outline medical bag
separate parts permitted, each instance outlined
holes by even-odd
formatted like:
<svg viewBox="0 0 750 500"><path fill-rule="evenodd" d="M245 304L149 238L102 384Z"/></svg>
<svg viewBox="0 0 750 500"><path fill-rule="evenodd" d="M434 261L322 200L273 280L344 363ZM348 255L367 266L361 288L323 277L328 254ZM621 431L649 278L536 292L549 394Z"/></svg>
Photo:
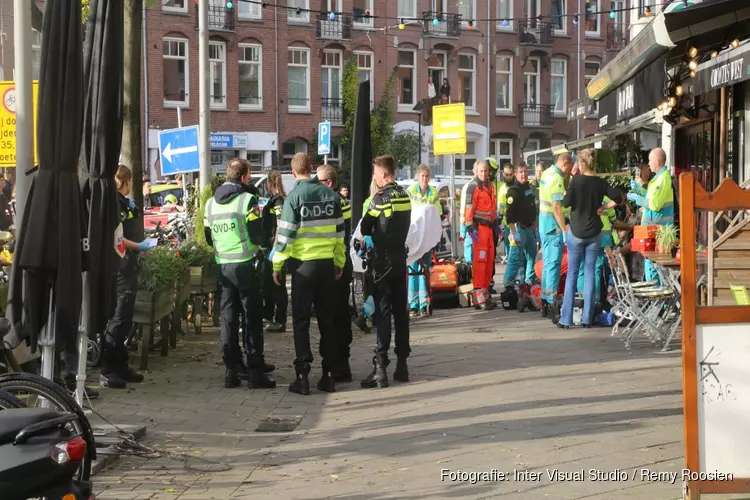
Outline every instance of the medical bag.
<svg viewBox="0 0 750 500"><path fill-rule="evenodd" d="M501 302L503 309L508 310L512 310L517 309L519 299L518 292L515 287L507 287L500 295Z"/></svg>
<svg viewBox="0 0 750 500"><path fill-rule="evenodd" d="M459 282L459 272L456 264L452 262L442 262L432 266L430 270L430 286L433 293L444 293L446 292L457 293Z"/></svg>

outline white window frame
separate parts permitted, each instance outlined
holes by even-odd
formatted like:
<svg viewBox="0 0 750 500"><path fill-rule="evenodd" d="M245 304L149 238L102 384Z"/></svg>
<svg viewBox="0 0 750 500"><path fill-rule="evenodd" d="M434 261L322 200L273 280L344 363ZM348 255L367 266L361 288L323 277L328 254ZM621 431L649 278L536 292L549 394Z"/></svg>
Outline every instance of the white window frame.
<svg viewBox="0 0 750 500"><path fill-rule="evenodd" d="M428 63L428 76L432 76L431 71L436 70L441 71L442 76L437 83L434 79L432 81L437 97L439 97L439 90L442 85L442 79L447 78L447 74L448 55L447 51L440 50L436 50L432 52L438 59L439 61L442 56L442 66L430 66Z"/></svg>
<svg viewBox="0 0 750 500"><path fill-rule="evenodd" d="M590 37L601 37L601 14L599 13L601 10L601 0L586 0L584 4L584 21L585 36ZM597 30L595 31L589 31L587 26L588 22L588 16L587 12L586 7L589 1L593 1L596 2L595 8L594 12L597 12L596 16Z"/></svg>
<svg viewBox="0 0 750 500"><path fill-rule="evenodd" d="M494 154L490 156L493 156L497 160L499 168L503 169L502 168L505 163L513 163L513 146L514 140L509 138L496 138L491 140L491 146L494 147ZM500 144L508 144L509 150L508 148L509 154L507 155L502 155L499 153L500 149Z"/></svg>
<svg viewBox="0 0 750 500"><path fill-rule="evenodd" d="M210 107L213 109L227 109L227 48L226 43L218 41L209 41L209 77L211 84ZM215 97L213 94L213 85L215 74L215 63L221 63L221 82L222 92L221 101L215 103ZM218 47L220 52L223 56L223 59L210 58L210 51L211 47Z"/></svg>
<svg viewBox="0 0 750 500"><path fill-rule="evenodd" d="M457 169L455 170L461 170L465 172L473 170L473 164L478 160L477 153L477 141L466 139L466 149L467 153L463 155L454 155L454 169L456 162L460 163L463 168ZM473 153L470 154L470 149L473 149Z"/></svg>
<svg viewBox="0 0 750 500"><path fill-rule="evenodd" d="M470 110L475 111L477 107L477 96L476 92L477 82L476 54L470 53L459 53L457 60L457 69L462 92L461 98L460 102L465 102L463 93L464 91L462 78L464 73L471 73L472 84L471 93L472 101L470 105L466 103L466 108ZM472 70L462 69L460 66L460 60L461 56L470 57L472 62Z"/></svg>
<svg viewBox="0 0 750 500"><path fill-rule="evenodd" d="M304 67L306 70L306 104L301 106L289 104L288 107L288 111L293 113L296 112L310 112L311 100L311 63L310 59L311 53L310 49L306 47L288 47L287 51L288 55L287 69L289 66L298 67ZM298 51L305 52L307 55L306 59L308 64L304 65L292 63L291 51ZM287 97L289 99L288 94Z"/></svg>
<svg viewBox="0 0 750 500"><path fill-rule="evenodd" d="M526 142L526 148L524 148L524 152L526 152L537 151L541 149L541 140L538 138L529 138ZM536 146L532 148L530 148L530 144L536 144Z"/></svg>
<svg viewBox="0 0 750 500"><path fill-rule="evenodd" d="M634 12L635 19L646 17L645 12L646 7L650 7L651 11L651 18L661 11L661 2L655 2L652 0L632 0L631 8Z"/></svg>
<svg viewBox="0 0 750 500"><path fill-rule="evenodd" d="M447 0L432 0L431 3L431 12L436 13L448 13Z"/></svg>
<svg viewBox="0 0 750 500"><path fill-rule="evenodd" d="M398 112L412 112L414 107L418 101L417 96L417 71L418 67L417 50L409 48L399 48L397 51L397 63L399 62L398 53L402 52L410 52L413 56L413 66L404 66L412 69L411 86L413 102L409 103L402 103L400 100L403 93L401 86L401 78L398 79L399 86L398 105ZM402 67L399 63L397 67Z"/></svg>
<svg viewBox="0 0 750 500"><path fill-rule="evenodd" d="M189 42L186 38L168 37L162 37L162 79L163 77L163 63L165 59L184 60L185 74L185 79L184 90L185 98L181 101L169 100L163 97L163 106L168 107L188 107L190 102L189 85ZM163 46L163 42L178 42L184 44L185 50L185 57L180 56L164 55Z"/></svg>
<svg viewBox="0 0 750 500"><path fill-rule="evenodd" d="M397 14L399 18L405 18L409 19L418 17L418 4L417 0L397 0ZM401 10L401 1L409 2L411 12L405 12Z"/></svg>
<svg viewBox="0 0 750 500"><path fill-rule="evenodd" d="M293 158L294 154L301 153L307 154L309 152L308 145L304 140L296 137L286 140L282 145L281 154L282 152L282 164L286 165L291 163L291 159ZM290 141L293 141L295 146L295 153L290 155L288 154L284 154L284 145ZM300 144L303 149L300 149Z"/></svg>
<svg viewBox="0 0 750 500"><path fill-rule="evenodd" d="M239 109L244 110L263 110L263 46L259 44L254 44L245 43L237 45L239 49L238 60L238 70L244 65L250 65L248 66L258 65L258 104L245 104L241 103L241 97L239 94L239 86L240 82L238 77L238 100L240 100ZM248 48L254 49L258 50L258 62L244 60L244 49Z"/></svg>
<svg viewBox="0 0 750 500"><path fill-rule="evenodd" d="M374 109L375 82L374 84L375 69L374 68L375 64L374 60L375 56L374 52L366 51L353 51L354 57L357 64L358 71L365 71L369 72L370 90L370 109ZM362 68L359 64L359 56L365 56L369 57L370 64L370 68Z"/></svg>
<svg viewBox="0 0 750 500"><path fill-rule="evenodd" d="M594 64L598 66L597 75L601 68L601 62L597 60L588 59L584 61L584 87L583 92L585 92L585 88L589 86L588 85L595 77L595 75L586 75L586 65L590 64ZM599 101L596 101L594 107L595 111L595 115L590 116L598 116L599 112Z"/></svg>
<svg viewBox="0 0 750 500"><path fill-rule="evenodd" d="M512 55L504 54L497 54L495 64L496 82L495 93L495 108L496 114L513 114L513 69L514 58ZM508 95L508 104L507 108L499 108L497 105L497 75L499 74L508 75L508 87L507 91ZM509 60L509 71L500 71L498 61L500 58Z"/></svg>
<svg viewBox="0 0 750 500"><path fill-rule="evenodd" d="M322 76L321 79L321 99L333 99L331 89L332 80L331 70L338 70L339 84L338 94L343 108L343 53L339 50L324 50L321 62L321 76L324 69L328 70L328 89L329 95L323 95ZM338 65L328 65L326 59L328 55L331 55L338 59Z"/></svg>
<svg viewBox="0 0 750 500"><path fill-rule="evenodd" d="M525 89L530 78L534 78L536 80L534 101L530 102L526 92L525 91L523 97L526 104L540 105L541 95L541 59L537 57L530 57L527 62L530 66L534 60L537 64L537 72L534 73L524 68L524 74L523 72L524 79L523 83Z"/></svg>
<svg viewBox="0 0 750 500"><path fill-rule="evenodd" d="M552 83L553 79L562 77L563 81L562 109L557 109L557 103L552 103L553 105L552 112L554 116L566 116L567 110L567 66L568 68L567 60L562 58L552 58L550 65L550 97L552 100L552 90L553 88ZM563 73L561 74L557 74L553 73L553 68L555 63L562 63Z"/></svg>
<svg viewBox="0 0 750 500"><path fill-rule="evenodd" d="M183 7L178 7L166 5L166 1L162 1L162 11L167 12L184 13L188 13L188 8L189 0L183 0Z"/></svg>
<svg viewBox="0 0 750 500"><path fill-rule="evenodd" d="M310 14L309 10L303 10L298 17L295 8L310 9L310 0L288 0L287 5L293 8L287 8L287 24L310 24Z"/></svg>
<svg viewBox="0 0 750 500"><path fill-rule="evenodd" d="M467 28L469 20L476 24L477 14L477 0L460 0L458 7L458 12L462 17L462 26Z"/></svg>
<svg viewBox="0 0 750 500"><path fill-rule="evenodd" d="M568 0L558 0L562 2L562 11L560 14L560 18L562 22L562 29L558 29L555 24L554 18L552 18L553 29L553 33L559 35L567 35L568 21L567 13L568 7ZM551 9L551 2L550 7Z"/></svg>
<svg viewBox="0 0 750 500"><path fill-rule="evenodd" d="M373 27L374 20L373 17L375 15L374 10L374 0L365 0L365 9L370 11L370 17L363 17L358 21L356 16L354 16L353 27L358 28L368 28Z"/></svg>
<svg viewBox="0 0 750 500"><path fill-rule="evenodd" d="M615 11L616 16L614 20L611 20L613 24L621 29L624 34L628 28L627 17L628 13L627 6L627 0L611 0L611 9Z"/></svg>
<svg viewBox="0 0 750 500"><path fill-rule="evenodd" d="M496 5L495 5L497 21L497 25L496 29L500 31L514 31L513 10L513 0L496 0ZM501 7L501 3L504 3L507 7L507 14L503 15ZM508 24L506 27L503 23L503 19L508 19Z"/></svg>
<svg viewBox="0 0 750 500"><path fill-rule="evenodd" d="M238 19L243 20L259 20L263 18L263 11L261 3L251 3L249 2L239 1L235 3ZM243 13L242 8L245 7L248 9L248 13Z"/></svg>
<svg viewBox="0 0 750 500"><path fill-rule="evenodd" d="M536 22L537 16L541 14L541 10L542 8L541 4L541 0L526 0L525 5L526 10L524 14L528 21L532 21Z"/></svg>

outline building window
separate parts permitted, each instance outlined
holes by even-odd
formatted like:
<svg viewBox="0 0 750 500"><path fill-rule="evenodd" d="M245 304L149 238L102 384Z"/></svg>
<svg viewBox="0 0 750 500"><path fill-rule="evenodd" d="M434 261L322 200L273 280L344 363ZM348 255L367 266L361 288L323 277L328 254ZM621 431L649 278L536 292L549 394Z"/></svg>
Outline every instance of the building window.
<svg viewBox="0 0 750 500"><path fill-rule="evenodd" d="M506 55L498 55L496 58L496 112L507 113L512 112L512 94L513 84L512 71L513 57Z"/></svg>
<svg viewBox="0 0 750 500"><path fill-rule="evenodd" d="M328 164L339 164L341 160L341 146L335 138L331 143L331 153L327 156Z"/></svg>
<svg viewBox="0 0 750 500"><path fill-rule="evenodd" d="M461 97L467 108L475 109L475 56L471 54L459 54L459 78L462 90Z"/></svg>
<svg viewBox="0 0 750 500"><path fill-rule="evenodd" d="M287 3L288 7L292 7L287 9L287 23L309 23L309 0L288 0Z"/></svg>
<svg viewBox="0 0 750 500"><path fill-rule="evenodd" d="M247 159L250 164L251 170L253 172L263 172L263 163L264 153L257 151L248 151L247 154Z"/></svg>
<svg viewBox="0 0 750 500"><path fill-rule="evenodd" d="M647 7L650 11L651 16L655 16L661 9L661 2L655 2L652 0L633 0L632 7L637 9L638 17L647 17Z"/></svg>
<svg viewBox="0 0 750 500"><path fill-rule="evenodd" d="M341 62L341 51L324 51L321 62L322 90L322 101L321 105L322 121L329 121L337 123L343 123L343 110L341 96L341 75L342 71Z"/></svg>
<svg viewBox="0 0 750 500"><path fill-rule="evenodd" d="M438 97L438 90L442 87L444 78L446 78L447 71L446 64L446 53L441 51L435 51L428 61L428 75L432 84L436 94L434 97ZM434 96L428 95L429 98Z"/></svg>
<svg viewBox="0 0 750 500"><path fill-rule="evenodd" d="M283 143L282 150L282 165L290 165L292 159L295 154L299 153L303 153L308 154L308 144L303 140L299 138L294 138L296 139L291 139Z"/></svg>
<svg viewBox="0 0 750 500"><path fill-rule="evenodd" d="M524 153L537 151L541 149L540 139L531 138L529 139L528 139L526 143L526 147L524 149Z"/></svg>
<svg viewBox="0 0 750 500"><path fill-rule="evenodd" d="M476 156L476 143L472 141L467 141L466 146L466 153L463 155L456 155L454 166L455 170L460 171L458 170L471 172L473 170L473 166L477 159Z"/></svg>
<svg viewBox="0 0 750 500"><path fill-rule="evenodd" d="M398 16L408 18L417 18L417 0L398 0Z"/></svg>
<svg viewBox="0 0 750 500"><path fill-rule="evenodd" d="M163 41L163 83L164 95L163 97L165 105L188 105L189 101L189 85L188 46L187 40L179 39L165 38Z"/></svg>
<svg viewBox="0 0 750 500"><path fill-rule="evenodd" d="M502 30L506 30L513 31L513 0L497 0L497 29Z"/></svg>
<svg viewBox="0 0 750 500"><path fill-rule="evenodd" d="M597 61L585 61L584 86L583 90L585 94L585 89L594 77L599 73L600 67L600 63ZM599 110L599 101L596 101L594 108L594 112L595 116L598 116Z"/></svg>
<svg viewBox="0 0 750 500"><path fill-rule="evenodd" d="M162 0L162 10L168 12L187 12L188 0Z"/></svg>
<svg viewBox="0 0 750 500"><path fill-rule="evenodd" d="M40 75L41 57L41 53L42 33L32 28L32 80L39 80Z"/></svg>
<svg viewBox="0 0 750 500"><path fill-rule="evenodd" d="M212 166L218 174L222 174L226 172L226 167L229 163L231 161L236 158L239 158L239 150L210 150L210 156L211 164Z"/></svg>
<svg viewBox="0 0 750 500"><path fill-rule="evenodd" d="M539 72L540 60L537 58L529 58L524 69L524 99L526 104L540 104L540 70Z"/></svg>
<svg viewBox="0 0 750 500"><path fill-rule="evenodd" d="M476 6L476 0L462 0L459 4L459 13L462 17L462 21L467 24L469 20L475 20L477 11Z"/></svg>
<svg viewBox="0 0 750 500"><path fill-rule="evenodd" d="M259 3L252 3L244 1L239 1L234 5L237 5L237 9L239 19L262 19L262 5Z"/></svg>
<svg viewBox="0 0 750 500"><path fill-rule="evenodd" d="M239 104L241 109L262 109L263 104L262 93L262 46L258 45L242 44L239 47Z"/></svg>
<svg viewBox="0 0 750 500"><path fill-rule="evenodd" d="M400 108L408 107L409 112L416 103L416 99L415 95L416 91L415 85L416 63L416 51L412 50L398 50L398 78L400 86L399 101L398 101Z"/></svg>
<svg viewBox="0 0 750 500"><path fill-rule="evenodd" d="M353 0L353 5L354 23L356 26L373 27L373 6L374 0ZM369 15L365 14L369 11Z"/></svg>
<svg viewBox="0 0 750 500"><path fill-rule="evenodd" d="M496 159L500 168L507 163L513 163L513 158L512 154L513 150L513 139L492 139L490 142L490 155Z"/></svg>
<svg viewBox="0 0 750 500"><path fill-rule="evenodd" d="M310 111L310 82L309 59L309 49L305 48L290 48L288 51L288 106L290 111Z"/></svg>
<svg viewBox="0 0 750 500"><path fill-rule="evenodd" d="M355 52L354 54L356 58L358 69L357 75L359 83L366 81L370 81L370 104L371 110L374 106L374 74L373 53L367 52Z"/></svg>
<svg viewBox="0 0 750 500"><path fill-rule="evenodd" d="M226 108L226 45L221 42L209 42L209 66L211 86L211 106L218 108Z"/></svg>
<svg viewBox="0 0 750 500"><path fill-rule="evenodd" d="M553 113L557 115L565 115L567 108L567 76L566 72L567 66L567 61L562 59L553 59L551 62L551 103L553 107Z"/></svg>
<svg viewBox="0 0 750 500"><path fill-rule="evenodd" d="M566 15L567 11L567 4L566 0L552 0L551 13L553 27L556 32L563 34L567 33L567 19Z"/></svg>
<svg viewBox="0 0 750 500"><path fill-rule="evenodd" d="M599 22L600 16L599 12L600 8L600 0L586 0L585 29L585 34L588 36L600 36Z"/></svg>

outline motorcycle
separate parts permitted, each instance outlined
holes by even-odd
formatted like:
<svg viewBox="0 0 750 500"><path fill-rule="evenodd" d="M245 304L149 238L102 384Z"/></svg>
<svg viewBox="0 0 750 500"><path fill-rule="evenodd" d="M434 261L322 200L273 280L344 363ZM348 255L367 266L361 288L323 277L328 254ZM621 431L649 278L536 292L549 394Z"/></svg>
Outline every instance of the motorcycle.
<svg viewBox="0 0 750 500"><path fill-rule="evenodd" d="M31 498L43 498L47 500L95 500L91 482L74 479L87 453L87 443L81 435L72 430L71 423L79 418L75 413L39 408L13 408L0 411L0 498L7 500L25 500Z"/></svg>

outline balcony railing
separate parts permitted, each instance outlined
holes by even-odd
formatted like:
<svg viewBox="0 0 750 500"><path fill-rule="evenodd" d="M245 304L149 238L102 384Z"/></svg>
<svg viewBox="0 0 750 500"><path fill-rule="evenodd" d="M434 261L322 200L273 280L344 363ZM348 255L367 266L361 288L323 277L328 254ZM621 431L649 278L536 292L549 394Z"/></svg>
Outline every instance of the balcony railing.
<svg viewBox="0 0 750 500"><path fill-rule="evenodd" d="M523 103L519 105L519 114L522 127L548 127L552 126L554 105Z"/></svg>
<svg viewBox="0 0 750 500"><path fill-rule="evenodd" d="M208 5L208 26L209 30L220 31L234 32L236 23L236 14L235 9L224 6L216 5ZM199 15L198 6L196 2L195 9L196 15L195 26L197 30L199 27Z"/></svg>
<svg viewBox="0 0 750 500"><path fill-rule="evenodd" d="M332 125L343 125L344 121L344 114L343 99L339 98L331 98L323 97L321 101L321 121L330 121Z"/></svg>
<svg viewBox="0 0 750 500"><path fill-rule="evenodd" d="M441 12L428 11L423 13L423 29L424 35L428 37L447 38L459 38L461 34L461 15ZM439 21L435 25L435 19Z"/></svg>
<svg viewBox="0 0 750 500"><path fill-rule="evenodd" d="M552 45L553 37L553 24L541 22L536 19L527 19L519 21L519 43L522 45Z"/></svg>
<svg viewBox="0 0 750 500"><path fill-rule="evenodd" d="M351 40L352 34L353 15L350 13L337 13L332 16L327 13L318 13L317 18L317 24L316 35L318 39L335 40Z"/></svg>
<svg viewBox="0 0 750 500"><path fill-rule="evenodd" d="M628 44L628 28L623 24L610 23L607 27L607 34L606 45L608 50L621 50Z"/></svg>

